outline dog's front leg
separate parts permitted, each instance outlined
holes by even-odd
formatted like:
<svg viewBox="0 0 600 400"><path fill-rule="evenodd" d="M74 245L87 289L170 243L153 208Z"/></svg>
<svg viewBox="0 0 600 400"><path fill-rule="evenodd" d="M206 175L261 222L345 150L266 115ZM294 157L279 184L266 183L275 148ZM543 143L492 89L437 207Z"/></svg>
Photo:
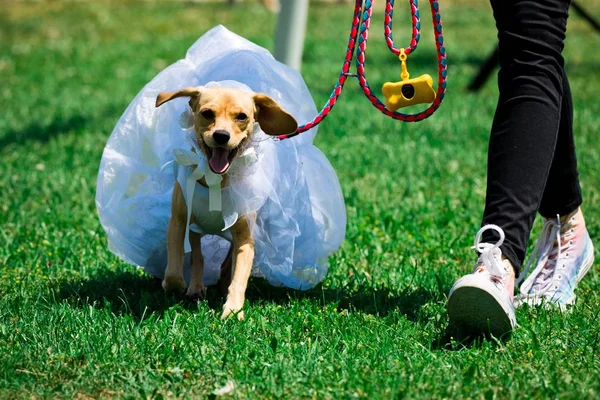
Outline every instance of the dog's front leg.
<svg viewBox="0 0 600 400"><path fill-rule="evenodd" d="M254 255L254 241L251 234L249 223L246 217L242 217L231 227L232 237L232 262L234 270L232 280L228 290L227 300L223 307L223 313L220 319L224 319L232 314L236 314L239 321L245 318L242 310L245 300L245 292L253 263ZM250 217L254 220L255 216Z"/></svg>
<svg viewBox="0 0 600 400"><path fill-rule="evenodd" d="M230 246L226 257L222 263L218 285L219 285L219 291L222 295L226 294L230 285L232 281L232 253L234 247Z"/></svg>
<svg viewBox="0 0 600 400"><path fill-rule="evenodd" d="M184 293L186 286L183 276L184 248L185 231L187 219L185 201L180 185L176 181L173 192L171 207L171 216L168 227L167 236L167 266L164 279L162 285L165 291L173 293Z"/></svg>
<svg viewBox="0 0 600 400"><path fill-rule="evenodd" d="M191 273L190 284L187 291L186 296L193 300L201 299L205 297L206 289L204 285L203 273L204 263L201 247L201 235L190 230L191 254Z"/></svg>

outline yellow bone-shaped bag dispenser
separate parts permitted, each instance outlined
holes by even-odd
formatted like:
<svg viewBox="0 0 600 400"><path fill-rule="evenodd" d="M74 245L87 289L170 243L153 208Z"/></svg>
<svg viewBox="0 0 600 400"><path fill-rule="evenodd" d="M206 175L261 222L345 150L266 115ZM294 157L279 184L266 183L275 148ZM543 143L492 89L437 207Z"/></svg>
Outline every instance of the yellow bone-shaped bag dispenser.
<svg viewBox="0 0 600 400"><path fill-rule="evenodd" d="M433 102L436 98L436 94L433 88L433 79L429 74L425 74L413 79L409 79L409 74L407 70L406 61L407 56L401 48L399 57L402 69L401 78L402 80L398 82L388 82L384 84L382 90L386 100L386 106L389 110L393 111L406 106Z"/></svg>

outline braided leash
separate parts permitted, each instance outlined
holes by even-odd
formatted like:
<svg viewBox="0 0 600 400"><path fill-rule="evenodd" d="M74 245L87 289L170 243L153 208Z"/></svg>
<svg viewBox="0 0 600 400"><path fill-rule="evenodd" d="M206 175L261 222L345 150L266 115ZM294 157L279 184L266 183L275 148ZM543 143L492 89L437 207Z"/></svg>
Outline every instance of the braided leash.
<svg viewBox="0 0 600 400"><path fill-rule="evenodd" d="M395 55L400 56L400 49L396 48L393 39L392 24L394 4L395 0L387 0L386 4L384 22L384 31L386 42L388 47ZM409 0L411 9L412 28L412 38L409 46L405 50L405 54L408 55L417 48L420 37L420 15L418 7L418 0Z"/></svg>
<svg viewBox="0 0 600 400"><path fill-rule="evenodd" d="M437 50L438 66L438 84L437 95L433 103L425 110L416 114L405 114L389 110L375 95L368 84L365 74L365 55L372 10L373 0L355 0L355 4L349 40L343 65L337 82L329 98L317 116L311 121L298 127L297 131L291 134L277 136L278 141L291 138L316 126L326 117L337 102L348 76L353 76L349 71L357 41L358 43L356 62L358 80L363 91L372 104L383 113L395 119L407 122L414 122L423 120L431 116L440 105L445 95L446 87L447 66L439 4L437 0L429 0L431 8ZM404 51L406 56L416 49L420 36L420 17L418 5L418 0L409 0L411 9L412 28L412 36L410 44ZM396 55L400 55L400 49L396 48L393 40L392 27L394 0L386 0L384 24L385 24L384 32L388 48Z"/></svg>

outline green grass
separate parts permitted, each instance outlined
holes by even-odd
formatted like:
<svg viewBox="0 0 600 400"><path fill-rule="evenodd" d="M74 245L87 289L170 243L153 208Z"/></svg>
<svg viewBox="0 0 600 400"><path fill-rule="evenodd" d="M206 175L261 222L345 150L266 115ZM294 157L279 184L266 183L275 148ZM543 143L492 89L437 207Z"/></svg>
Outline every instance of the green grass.
<svg viewBox="0 0 600 400"><path fill-rule="evenodd" d="M470 247L480 220L484 198L487 138L498 92L492 79L480 94L466 93L465 87L493 46L495 34L491 12L486 2L441 2L450 67L448 96L434 118L418 124L396 123L375 111L350 79L338 105L320 128L317 143L338 171L348 210L347 237L341 250L331 258L330 274L322 286L305 293L272 288L259 280L250 281L245 322L218 320L222 299L212 290L207 302L192 304L164 295L156 281L110 254L95 212L94 197L96 175L103 147L117 119L137 92L161 69L180 58L202 33L219 23L272 50L275 17L251 1L232 8L222 4L166 3L3 3L0 18L0 385L0 398L177 398L204 397L233 381L232 396L240 398L597 398L600 394L599 276L594 268L578 289L579 302L570 314L520 308L516 314L520 325L508 343L482 342L464 346L446 335L445 299L454 279L471 270L475 257ZM600 101L598 37L578 16L572 16L565 53L575 101L575 128L587 223L593 238L600 239ZM352 6L313 6L307 35L303 74L319 106L326 100L341 66ZM399 65L384 46L379 12L367 55L367 71L373 87L399 75ZM435 55L428 19L424 19L423 42L408 64L412 73L435 73ZM406 41L410 32L405 6L399 2L395 38Z"/></svg>

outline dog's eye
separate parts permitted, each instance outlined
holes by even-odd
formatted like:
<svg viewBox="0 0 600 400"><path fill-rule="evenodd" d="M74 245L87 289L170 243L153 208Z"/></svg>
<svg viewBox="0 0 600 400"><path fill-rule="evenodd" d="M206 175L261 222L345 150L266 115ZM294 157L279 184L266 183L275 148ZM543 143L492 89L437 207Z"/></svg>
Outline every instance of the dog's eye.
<svg viewBox="0 0 600 400"><path fill-rule="evenodd" d="M237 115L236 118L239 121L245 121L249 118L248 117L245 113L241 113Z"/></svg>
<svg viewBox="0 0 600 400"><path fill-rule="evenodd" d="M214 119L215 116L213 111L211 110L205 110L201 112L201 115L206 119L210 120Z"/></svg>

